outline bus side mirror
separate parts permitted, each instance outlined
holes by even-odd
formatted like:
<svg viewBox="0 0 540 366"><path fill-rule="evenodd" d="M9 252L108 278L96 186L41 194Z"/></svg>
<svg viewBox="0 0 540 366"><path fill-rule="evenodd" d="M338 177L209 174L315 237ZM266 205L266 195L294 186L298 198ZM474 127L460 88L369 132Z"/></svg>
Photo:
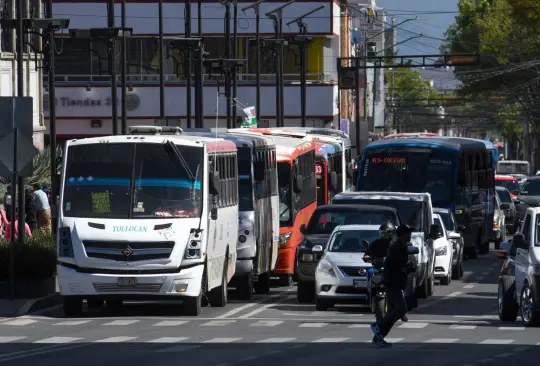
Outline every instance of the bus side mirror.
<svg viewBox="0 0 540 366"><path fill-rule="evenodd" d="M215 195L219 195L220 191L219 186L220 188L220 179L218 170L210 173L209 186L209 188L210 194Z"/></svg>
<svg viewBox="0 0 540 366"><path fill-rule="evenodd" d="M260 161L256 162L255 162L253 166L254 172L254 180L258 182L264 181L265 175L265 166L263 162L258 162Z"/></svg>
<svg viewBox="0 0 540 366"><path fill-rule="evenodd" d="M295 176L294 181L294 189L296 193L301 193L302 191L303 176L299 174Z"/></svg>
<svg viewBox="0 0 540 366"><path fill-rule="evenodd" d="M330 186L334 191L337 190L338 186L338 177L336 172L331 172L330 179Z"/></svg>
<svg viewBox="0 0 540 366"><path fill-rule="evenodd" d="M217 220L218 216L218 209L215 207L214 207L210 209L210 214L211 220Z"/></svg>

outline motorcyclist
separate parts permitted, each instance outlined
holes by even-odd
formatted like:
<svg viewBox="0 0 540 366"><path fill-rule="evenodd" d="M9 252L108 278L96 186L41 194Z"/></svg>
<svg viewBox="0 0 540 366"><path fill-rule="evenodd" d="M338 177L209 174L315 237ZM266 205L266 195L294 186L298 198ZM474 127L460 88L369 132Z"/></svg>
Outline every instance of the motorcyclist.
<svg viewBox="0 0 540 366"><path fill-rule="evenodd" d="M373 241L367 248L363 259L366 262L377 263L377 259L384 261L387 255L390 246L392 242L395 237L396 231L395 225L391 221L387 221L382 223L379 229L380 238ZM403 322L407 322L409 320L405 314L401 319ZM373 276L373 270L372 268L369 274Z"/></svg>

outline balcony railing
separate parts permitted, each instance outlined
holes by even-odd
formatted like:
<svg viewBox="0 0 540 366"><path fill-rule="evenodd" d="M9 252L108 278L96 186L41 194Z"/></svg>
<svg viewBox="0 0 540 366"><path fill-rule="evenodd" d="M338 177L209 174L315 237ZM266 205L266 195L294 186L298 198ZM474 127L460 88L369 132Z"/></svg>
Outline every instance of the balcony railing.
<svg viewBox="0 0 540 366"><path fill-rule="evenodd" d="M104 83L110 83L111 79L109 75L56 75L55 79L55 83L59 84ZM159 83L159 74L141 74L135 75L131 74L127 76L127 83L138 83L136 84L146 83L150 84ZM329 73L322 73L318 74L310 73L307 76L308 83L330 83L334 82L336 78ZM172 74L165 74L165 83L184 83L186 78L182 75ZM256 74L240 74L236 77L239 83L246 82L252 83L256 81ZM287 83L297 82L301 79L299 74L284 74L284 81ZM261 79L262 83L274 84L275 80L275 74L261 74ZM204 74L204 81L217 81L224 82L224 77L221 75L214 75ZM44 83L48 82L48 76L44 75ZM118 83L122 82L119 74L117 77Z"/></svg>

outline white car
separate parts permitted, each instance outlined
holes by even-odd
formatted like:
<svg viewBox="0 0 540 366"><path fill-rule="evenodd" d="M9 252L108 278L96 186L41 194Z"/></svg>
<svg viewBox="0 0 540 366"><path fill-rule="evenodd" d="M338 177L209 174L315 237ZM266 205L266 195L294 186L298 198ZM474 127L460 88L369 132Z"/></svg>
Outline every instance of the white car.
<svg viewBox="0 0 540 366"><path fill-rule="evenodd" d="M370 263L366 263L363 259L366 247L379 237L379 225L346 225L336 227L332 233L324 250L322 246L317 245L312 248L313 252L323 252L323 255L317 266L315 275L316 309L320 311L324 311L338 303L364 303L368 302L367 272L372 267Z"/></svg>
<svg viewBox="0 0 540 366"><path fill-rule="evenodd" d="M434 214L434 224L439 226L441 230L438 239L434 240L435 257L435 278L439 279L441 285L447 285L451 282L452 276L453 249L453 245L449 238L442 219L439 214Z"/></svg>

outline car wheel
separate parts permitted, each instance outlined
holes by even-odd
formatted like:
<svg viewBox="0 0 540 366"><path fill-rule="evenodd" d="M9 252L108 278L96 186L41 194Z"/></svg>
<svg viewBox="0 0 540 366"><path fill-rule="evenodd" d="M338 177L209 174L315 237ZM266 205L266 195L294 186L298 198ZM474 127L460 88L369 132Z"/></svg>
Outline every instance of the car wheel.
<svg viewBox="0 0 540 366"><path fill-rule="evenodd" d="M532 287L527 284L525 284L521 293L520 302L520 308L521 316L523 320L527 326L536 326L540 325L540 313L537 308L534 290Z"/></svg>
<svg viewBox="0 0 540 366"><path fill-rule="evenodd" d="M311 282L301 282L301 281L297 283L297 299L299 303L310 303L314 300L315 292L315 286L316 285Z"/></svg>
<svg viewBox="0 0 540 366"><path fill-rule="evenodd" d="M316 310L319 311L325 311L334 305L329 301L329 300L317 297L316 297L315 303L316 301Z"/></svg>
<svg viewBox="0 0 540 366"><path fill-rule="evenodd" d="M500 321L505 321L512 322L517 319L518 311L518 305L515 300L515 292L516 288L515 281L515 277L511 276L501 276L499 280L498 289L498 313Z"/></svg>

